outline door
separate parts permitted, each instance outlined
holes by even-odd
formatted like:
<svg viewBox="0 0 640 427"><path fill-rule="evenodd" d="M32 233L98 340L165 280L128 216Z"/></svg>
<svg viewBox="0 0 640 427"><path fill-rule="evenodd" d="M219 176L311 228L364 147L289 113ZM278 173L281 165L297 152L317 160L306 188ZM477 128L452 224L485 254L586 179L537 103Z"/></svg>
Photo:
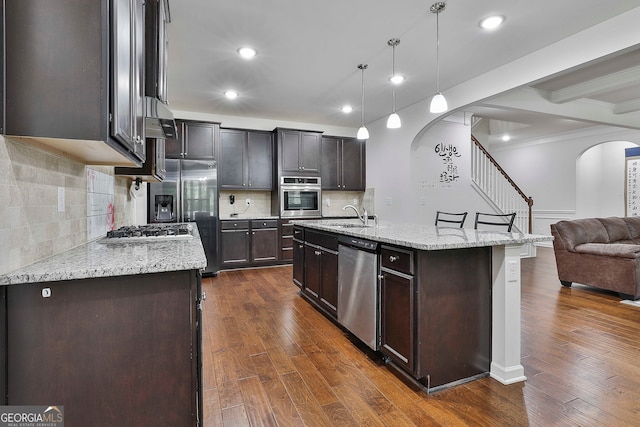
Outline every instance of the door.
<svg viewBox="0 0 640 427"><path fill-rule="evenodd" d="M321 286L321 271L322 267L321 263L322 255L321 250L309 245L305 244L304 255L305 264L304 271L304 291L316 298L319 297Z"/></svg>
<svg viewBox="0 0 640 427"><path fill-rule="evenodd" d="M166 175L163 181L158 183L150 183L148 189L148 217L147 219L149 223L158 222L172 222L181 221L180 208L178 194L179 172L179 160L175 159L166 159L165 162ZM163 211L170 205L170 212Z"/></svg>
<svg viewBox="0 0 640 427"><path fill-rule="evenodd" d="M413 277L401 273L383 269L381 273L380 327L381 339L381 351L392 359L400 366L409 372L413 372L414 352L414 321L413 317L414 307L414 288Z"/></svg>
<svg viewBox="0 0 640 427"><path fill-rule="evenodd" d="M247 174L245 161L246 155L245 150L247 135L246 131L231 129L220 129L220 144L219 148L220 160L220 189L245 189L246 185L245 178Z"/></svg>
<svg viewBox="0 0 640 427"><path fill-rule="evenodd" d="M273 190L273 151L272 134L267 132L257 132L249 131L247 135L247 156L248 188L254 190Z"/></svg>
<svg viewBox="0 0 640 427"><path fill-rule="evenodd" d="M181 168L180 175L181 183L182 221L195 221L196 216L201 217L208 216L217 218L217 173L215 161L199 160L181 160Z"/></svg>

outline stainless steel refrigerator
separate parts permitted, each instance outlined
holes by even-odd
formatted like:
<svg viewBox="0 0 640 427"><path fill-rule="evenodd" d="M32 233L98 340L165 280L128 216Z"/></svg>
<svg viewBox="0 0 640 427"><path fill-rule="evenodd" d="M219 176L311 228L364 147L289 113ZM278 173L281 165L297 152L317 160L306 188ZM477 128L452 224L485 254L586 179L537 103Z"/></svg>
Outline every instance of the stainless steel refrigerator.
<svg viewBox="0 0 640 427"><path fill-rule="evenodd" d="M217 172L216 161L210 160L166 159L166 179L160 183L150 183L148 194L148 222L196 222L205 251L207 259L207 268L203 271L205 275L216 274L219 268L217 242L218 197L217 192Z"/></svg>

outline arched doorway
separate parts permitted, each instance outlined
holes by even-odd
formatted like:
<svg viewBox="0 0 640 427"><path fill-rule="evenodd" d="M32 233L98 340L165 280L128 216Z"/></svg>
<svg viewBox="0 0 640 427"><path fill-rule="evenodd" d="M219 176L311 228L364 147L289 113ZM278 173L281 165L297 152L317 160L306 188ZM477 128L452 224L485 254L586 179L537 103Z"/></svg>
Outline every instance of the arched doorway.
<svg viewBox="0 0 640 427"><path fill-rule="evenodd" d="M625 212L624 188L625 184L625 148L637 147L636 144L626 141L611 141L598 144L584 151L576 160L576 218L624 216Z"/></svg>

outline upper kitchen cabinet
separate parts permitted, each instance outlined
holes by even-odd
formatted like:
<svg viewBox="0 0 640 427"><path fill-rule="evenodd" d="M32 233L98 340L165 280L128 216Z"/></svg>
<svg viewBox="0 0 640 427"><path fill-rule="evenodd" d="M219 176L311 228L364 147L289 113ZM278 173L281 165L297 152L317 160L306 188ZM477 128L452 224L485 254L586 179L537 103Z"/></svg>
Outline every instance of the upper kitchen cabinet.
<svg viewBox="0 0 640 427"><path fill-rule="evenodd" d="M166 158L173 158L204 159L216 160L216 142L219 137L219 124L215 123L181 120L176 120L177 130L177 139L167 139L165 142Z"/></svg>
<svg viewBox="0 0 640 427"><path fill-rule="evenodd" d="M299 175L312 176L320 176L321 155L320 150L321 146L322 132L304 131L278 128L276 131L277 138L278 162L278 168L279 176L286 175L301 176Z"/></svg>
<svg viewBox="0 0 640 427"><path fill-rule="evenodd" d="M322 136L321 156L322 160L321 183L323 190L339 190L364 191L366 186L366 172L365 141L361 141L354 138L326 137Z"/></svg>
<svg viewBox="0 0 640 427"><path fill-rule="evenodd" d="M132 165L139 166L145 158L144 39L144 0L102 0L90 1L64 0L50 1L34 0L4 1L5 75L5 123L4 134L12 138L35 144L90 164Z"/></svg>
<svg viewBox="0 0 640 427"><path fill-rule="evenodd" d="M220 129L219 158L219 185L221 189L260 190L272 191L273 187L273 151L272 132L234 129Z"/></svg>

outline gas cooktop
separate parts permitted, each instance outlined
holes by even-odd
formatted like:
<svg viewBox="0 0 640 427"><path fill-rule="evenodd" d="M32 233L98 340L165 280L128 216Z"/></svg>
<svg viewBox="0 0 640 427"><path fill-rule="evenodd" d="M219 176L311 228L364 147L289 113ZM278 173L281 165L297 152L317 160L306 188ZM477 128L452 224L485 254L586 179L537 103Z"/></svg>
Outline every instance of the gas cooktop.
<svg viewBox="0 0 640 427"><path fill-rule="evenodd" d="M104 243L121 243L141 241L142 242L150 242L168 240L190 239L194 237L192 233L193 227L191 224L183 223L174 223L168 224L164 224L152 224L133 226L124 226L116 230L108 231L106 236L100 241Z"/></svg>

